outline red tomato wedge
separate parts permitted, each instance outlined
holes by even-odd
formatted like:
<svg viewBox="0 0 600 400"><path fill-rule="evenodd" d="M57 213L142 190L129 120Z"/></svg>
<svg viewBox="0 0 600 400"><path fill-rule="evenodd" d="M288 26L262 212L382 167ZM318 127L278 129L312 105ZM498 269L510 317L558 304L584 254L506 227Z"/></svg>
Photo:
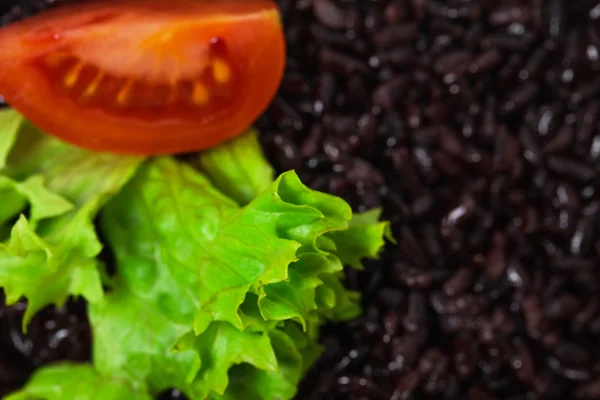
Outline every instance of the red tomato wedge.
<svg viewBox="0 0 600 400"><path fill-rule="evenodd" d="M280 84L285 64L285 42L278 11L274 2L267 0L107 0L61 7L0 29L0 93L9 104L42 130L74 145L98 151L151 155L190 152L209 148L243 133L268 105Z"/></svg>

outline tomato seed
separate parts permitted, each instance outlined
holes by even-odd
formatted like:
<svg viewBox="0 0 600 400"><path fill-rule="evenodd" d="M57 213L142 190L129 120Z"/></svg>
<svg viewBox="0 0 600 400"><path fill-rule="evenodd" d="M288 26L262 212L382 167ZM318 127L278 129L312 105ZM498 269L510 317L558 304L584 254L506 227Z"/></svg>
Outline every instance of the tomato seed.
<svg viewBox="0 0 600 400"><path fill-rule="evenodd" d="M205 105L210 99L210 95L205 85L199 82L194 82L193 88L192 99L193 103L197 105Z"/></svg>
<svg viewBox="0 0 600 400"><path fill-rule="evenodd" d="M104 73L101 71L99 71L96 76L93 80L87 87L83 95L88 98L93 96L97 92L98 88L104 77Z"/></svg>
<svg viewBox="0 0 600 400"><path fill-rule="evenodd" d="M78 62L75 66L71 68L65 76L63 81L66 87L69 88L73 88L76 84L79 78L85 64L81 62Z"/></svg>
<svg viewBox="0 0 600 400"><path fill-rule="evenodd" d="M116 98L116 101L118 105L123 106L128 104L131 98L131 93L132 89L136 82L132 79L128 79L125 84L121 89L118 94Z"/></svg>
<svg viewBox="0 0 600 400"><path fill-rule="evenodd" d="M215 58L212 63L213 71L213 76L216 82L220 84L227 83L231 78L232 73L229 64L224 60L219 58Z"/></svg>

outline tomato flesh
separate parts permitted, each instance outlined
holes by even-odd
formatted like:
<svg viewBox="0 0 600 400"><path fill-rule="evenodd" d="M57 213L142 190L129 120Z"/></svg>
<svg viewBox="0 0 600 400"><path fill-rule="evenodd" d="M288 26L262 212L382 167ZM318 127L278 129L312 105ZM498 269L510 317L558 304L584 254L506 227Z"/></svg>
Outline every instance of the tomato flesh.
<svg viewBox="0 0 600 400"><path fill-rule="evenodd" d="M234 137L247 129L267 106L279 86L285 65L285 44L277 8L271 0L113 0L66 6L0 29L0 93L8 103L44 131L75 145L99 151L148 155L189 152L207 148Z"/></svg>

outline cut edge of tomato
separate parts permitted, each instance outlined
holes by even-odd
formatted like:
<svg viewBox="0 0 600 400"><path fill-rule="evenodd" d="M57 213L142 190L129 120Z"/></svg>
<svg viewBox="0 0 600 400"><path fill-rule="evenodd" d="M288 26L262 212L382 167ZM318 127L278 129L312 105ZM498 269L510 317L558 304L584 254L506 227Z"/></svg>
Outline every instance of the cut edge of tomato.
<svg viewBox="0 0 600 400"><path fill-rule="evenodd" d="M177 126L180 122L175 118L156 124L134 120L124 120L104 115L104 111L100 109L82 112L76 103L69 99L62 99L58 118L54 115L50 117L48 112L37 106L36 102L26 98L21 93L5 98L8 104L14 103L20 105L13 107L29 118L33 125L37 126L48 134L66 143L100 152L137 155L159 155L187 153L206 149L232 139L250 127L271 102L280 84L285 66L285 45L274 38L274 46L282 46L278 49L282 54L282 61L273 66L276 70L281 71L279 80L272 83L269 99L264 98L254 102L244 102L238 112L253 116L247 125L236 124L236 118L228 118L232 113L225 110L209 117L209 121L198 122L185 127ZM34 71L30 75L33 79L26 84L34 86L39 96L52 96L52 90L47 81ZM75 131L88 132L85 136L69 134L62 126L62 121L70 119ZM172 126L176 130L180 139L173 141L172 135L162 136ZM133 137L128 133L140 130L140 122L145 132L145 137ZM256 79L249 84L258 85L264 84ZM259 102L264 104L260 110L253 105ZM113 131L114 135L108 135L101 130ZM218 119L217 128L212 124ZM246 90L251 93L252 88L248 86ZM99 124L103 124L105 128L99 128ZM96 125L97 120L103 121Z"/></svg>

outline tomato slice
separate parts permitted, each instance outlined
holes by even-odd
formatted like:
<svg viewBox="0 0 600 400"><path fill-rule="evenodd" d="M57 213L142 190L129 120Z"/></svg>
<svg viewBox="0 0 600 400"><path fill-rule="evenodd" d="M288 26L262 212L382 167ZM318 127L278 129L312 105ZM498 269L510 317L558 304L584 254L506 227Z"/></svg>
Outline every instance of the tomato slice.
<svg viewBox="0 0 600 400"><path fill-rule="evenodd" d="M146 155L191 152L207 148L234 137L247 129L267 106L280 84L285 64L285 43L278 10L272 0L112 0L64 6L0 29L0 93L8 103L44 131L74 145L100 151Z"/></svg>

